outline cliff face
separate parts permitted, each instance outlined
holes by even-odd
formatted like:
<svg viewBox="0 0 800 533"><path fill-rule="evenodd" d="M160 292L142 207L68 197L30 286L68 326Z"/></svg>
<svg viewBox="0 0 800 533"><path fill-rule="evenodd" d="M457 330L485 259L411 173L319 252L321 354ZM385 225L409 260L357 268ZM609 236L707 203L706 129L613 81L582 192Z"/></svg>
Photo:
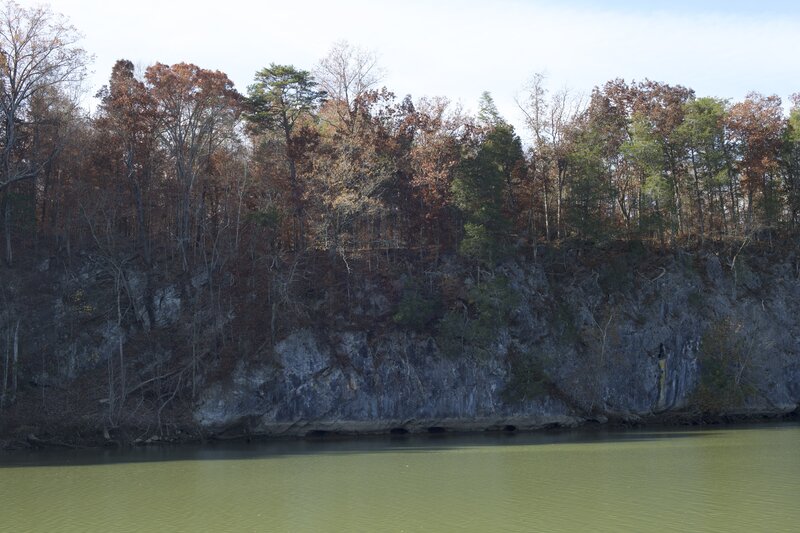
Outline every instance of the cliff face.
<svg viewBox="0 0 800 533"><path fill-rule="evenodd" d="M502 428L507 424L529 429L550 424L574 425L578 420L564 403L547 396L515 405L505 404L501 394L508 378L508 370L500 357L493 357L483 361L443 359L432 340L398 332L388 333L371 342L365 332L342 332L332 341L319 343L311 330L302 330L291 335L276 346L277 363L240 365L229 382L216 384L209 388L195 413L198 423L205 427L223 428L246 418L249 431L272 434L304 434L310 431L371 432L388 432L392 430L423 431L430 428L471 429Z"/></svg>
<svg viewBox="0 0 800 533"><path fill-rule="evenodd" d="M239 364L230 378L208 386L193 414L198 424L213 431L242 424L248 431L271 434L302 434L312 431L420 431L430 428L469 429L535 428L551 425L569 425L611 417L632 420L675 413L708 411L731 414L781 414L797 410L800 397L800 285L792 257L775 264L766 258L738 258L739 265L723 266L717 254L679 254L647 274L619 263L591 270L566 269L562 276L549 275L541 265L507 264L501 269L516 299L507 324L499 328L483 356L444 356L437 334L402 331L386 316L374 318L391 327L318 331L308 328L295 331L277 344L272 359Z"/></svg>
<svg viewBox="0 0 800 533"><path fill-rule="evenodd" d="M577 249L547 259L509 261L491 274L452 262L442 265L432 285L444 303L434 312L420 308L428 323L410 325L396 313L407 278L381 285L364 278L352 277L349 302L324 321L310 320L287 329L273 344L223 358L212 349L200 359L182 343L170 342L200 328L186 320L190 300L177 284L148 280L134 270L114 281L90 261L68 272L45 265L8 284L7 307L0 323L8 340L17 321L23 321L18 364L5 363L17 376L17 391L6 390L4 432L13 433L28 424L48 424L47 419L29 420L34 412L67 423L107 429L128 424L145 436L169 428L232 436L244 434L299 435L327 431L347 433L534 428L613 419L636 420L686 413L744 414L785 414L797 410L800 399L800 262L786 252L777 259L767 254L673 253L656 260L626 252L596 260ZM193 333L196 344L234 320L235 312L221 312L203 324L205 336ZM185 286L200 288L208 279L198 275ZM327 303L311 299L307 308L324 309ZM486 291L501 279L503 290Z"/></svg>

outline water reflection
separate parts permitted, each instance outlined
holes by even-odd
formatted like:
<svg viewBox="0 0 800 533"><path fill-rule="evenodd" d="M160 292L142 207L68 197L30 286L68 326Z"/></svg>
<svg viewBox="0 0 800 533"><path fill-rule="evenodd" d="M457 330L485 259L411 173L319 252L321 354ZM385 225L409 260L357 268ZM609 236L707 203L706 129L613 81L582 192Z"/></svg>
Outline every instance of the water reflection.
<svg viewBox="0 0 800 533"><path fill-rule="evenodd" d="M608 429L602 428L549 430L541 432L493 432L466 434L403 435L352 437L329 436L307 439L265 439L218 441L210 441L202 444L160 445L129 448L83 449L72 450L56 449L17 451L0 456L0 468L32 466L82 466L100 464L209 460L256 459L275 456L296 455L356 454L401 452L414 453L441 452L449 450L481 447L510 446L540 446L564 444L587 444L662 440L709 437L720 430L702 428L672 429ZM725 430L772 429L777 430L789 428L791 424L761 424L736 427L726 427Z"/></svg>

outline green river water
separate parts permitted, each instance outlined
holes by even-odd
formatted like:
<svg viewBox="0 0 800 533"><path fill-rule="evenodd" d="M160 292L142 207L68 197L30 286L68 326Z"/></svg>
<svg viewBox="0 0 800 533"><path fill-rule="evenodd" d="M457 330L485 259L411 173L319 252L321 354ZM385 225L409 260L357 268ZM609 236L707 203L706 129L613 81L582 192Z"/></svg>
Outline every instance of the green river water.
<svg viewBox="0 0 800 533"><path fill-rule="evenodd" d="M531 434L374 438L351 441L288 441L106 451L35 452L0 455L0 531L344 531L460 531L631 531L800 532L800 423L708 429L566 432Z"/></svg>

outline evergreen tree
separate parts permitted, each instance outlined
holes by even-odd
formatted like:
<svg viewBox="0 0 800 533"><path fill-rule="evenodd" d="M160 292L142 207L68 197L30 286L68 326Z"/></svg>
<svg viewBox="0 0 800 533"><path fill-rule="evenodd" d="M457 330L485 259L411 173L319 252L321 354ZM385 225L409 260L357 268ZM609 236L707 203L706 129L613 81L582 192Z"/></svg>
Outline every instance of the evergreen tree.
<svg viewBox="0 0 800 533"><path fill-rule="evenodd" d="M504 209L507 198L511 197L511 186L514 173L525 165L520 139L514 132L514 128L500 117L488 93L484 93L481 106L481 119L486 124L488 131L474 155L463 160L452 185L455 202L464 215L464 235L460 247L461 252L488 265L493 265L508 253L511 225Z"/></svg>
<svg viewBox="0 0 800 533"><path fill-rule="evenodd" d="M309 72L304 70L299 70L290 65L278 65L274 63L256 73L255 83L248 87L248 95L247 102L249 110L246 117L254 132L272 131L281 135L285 144L286 158L289 168L289 177L293 207L296 226L295 237L297 248L303 248L305 239L303 199L302 188L298 180L297 162L298 154L293 142L293 134L298 120L316 110L326 97L326 93L318 89Z"/></svg>

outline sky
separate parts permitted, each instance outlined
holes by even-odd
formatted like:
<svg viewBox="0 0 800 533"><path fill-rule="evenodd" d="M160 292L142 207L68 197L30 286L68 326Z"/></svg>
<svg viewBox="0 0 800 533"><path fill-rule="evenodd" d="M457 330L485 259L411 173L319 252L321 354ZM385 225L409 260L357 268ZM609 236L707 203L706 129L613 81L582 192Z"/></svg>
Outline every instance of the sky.
<svg viewBox="0 0 800 533"><path fill-rule="evenodd" d="M474 111L482 91L490 91L502 115L521 129L522 117L515 102L533 73L545 73L550 90L566 88L583 95L612 78L649 79L691 87L699 95L741 100L750 90L787 97L800 89L800 40L800 1L697 0L605 0L526 1L522 0L467 1L299 0L290 1L198 0L138 0L134 2L109 0L51 0L52 10L66 15L84 36L83 47L95 56L87 86L91 95L106 82L115 61L124 57L143 67L158 61L171 64L183 61L226 72L243 93L257 70L273 62L311 70L335 42L342 39L376 53L385 74L383 84L399 96L445 96ZM39 5L43 2L21 1L21 5Z"/></svg>

